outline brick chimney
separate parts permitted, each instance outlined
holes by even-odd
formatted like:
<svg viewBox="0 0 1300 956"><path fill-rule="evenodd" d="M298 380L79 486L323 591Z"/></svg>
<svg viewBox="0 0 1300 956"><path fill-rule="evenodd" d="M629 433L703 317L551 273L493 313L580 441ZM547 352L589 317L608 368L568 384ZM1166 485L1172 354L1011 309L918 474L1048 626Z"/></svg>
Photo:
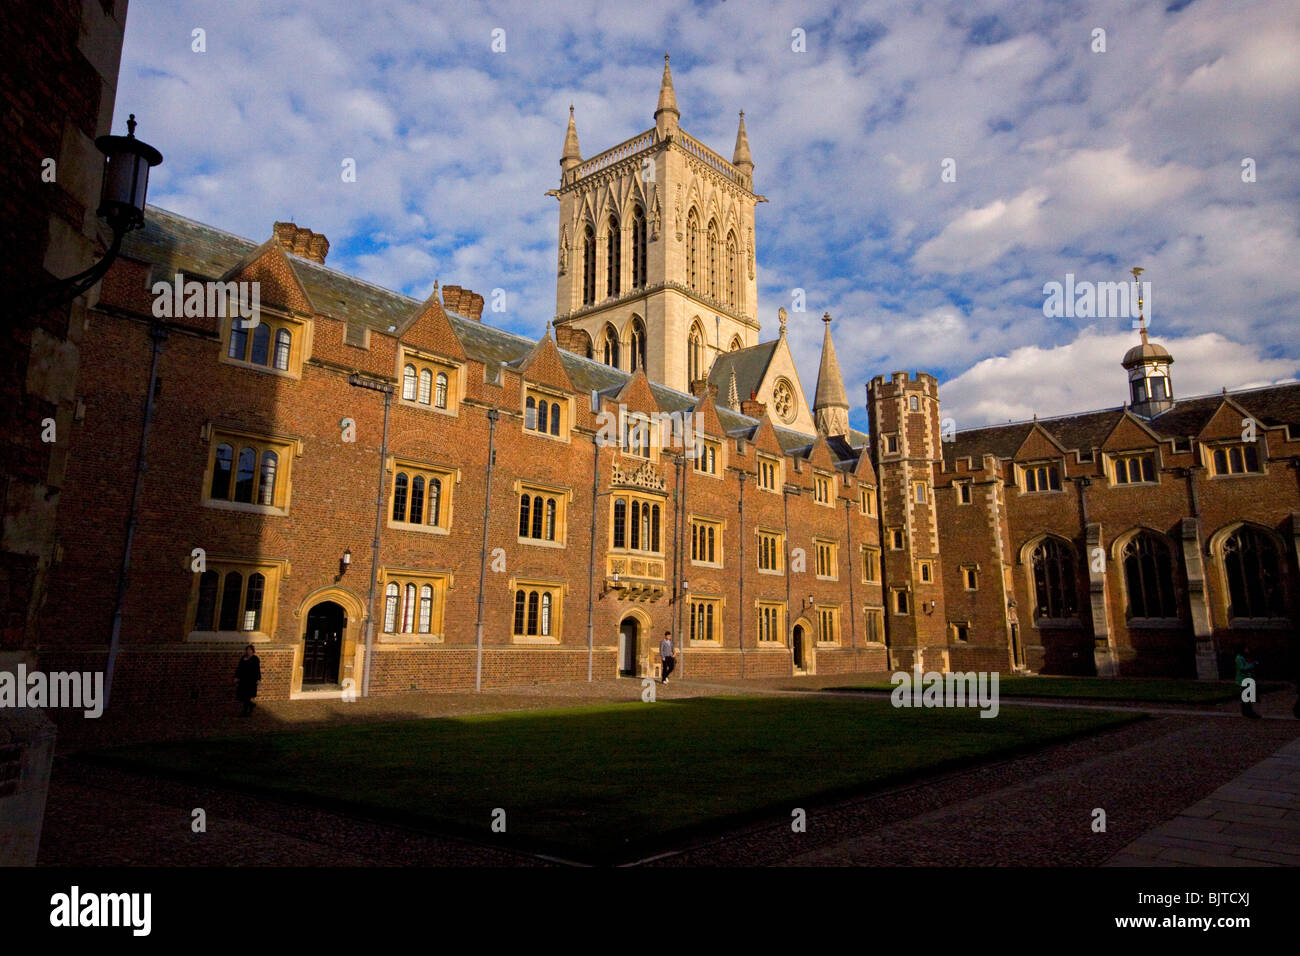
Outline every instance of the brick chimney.
<svg viewBox="0 0 1300 956"><path fill-rule="evenodd" d="M481 321L481 315L484 303L484 298L470 290L454 285L444 285L442 289L443 295L443 305L446 310L476 321Z"/></svg>
<svg viewBox="0 0 1300 956"><path fill-rule="evenodd" d="M329 248L329 242L323 234L318 234L305 227L300 227L292 222L274 222L273 236L288 253L320 264L324 264Z"/></svg>
<svg viewBox="0 0 1300 956"><path fill-rule="evenodd" d="M690 382L690 393L697 398L701 397L707 393L716 396L717 391L716 386L711 388L707 379L695 379Z"/></svg>
<svg viewBox="0 0 1300 956"><path fill-rule="evenodd" d="M757 419L762 419L766 412L767 404L756 401L757 393L751 390L749 399L741 403L741 413L749 417Z"/></svg>

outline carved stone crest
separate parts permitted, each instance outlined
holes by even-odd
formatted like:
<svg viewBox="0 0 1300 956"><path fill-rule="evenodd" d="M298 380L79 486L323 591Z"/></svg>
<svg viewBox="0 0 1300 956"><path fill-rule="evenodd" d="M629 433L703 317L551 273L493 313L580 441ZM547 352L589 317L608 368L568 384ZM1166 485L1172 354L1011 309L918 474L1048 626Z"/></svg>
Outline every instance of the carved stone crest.
<svg viewBox="0 0 1300 956"><path fill-rule="evenodd" d="M652 462L646 461L638 463L616 460L612 466L611 485L616 485L634 487L657 491L666 491L666 479L655 467Z"/></svg>

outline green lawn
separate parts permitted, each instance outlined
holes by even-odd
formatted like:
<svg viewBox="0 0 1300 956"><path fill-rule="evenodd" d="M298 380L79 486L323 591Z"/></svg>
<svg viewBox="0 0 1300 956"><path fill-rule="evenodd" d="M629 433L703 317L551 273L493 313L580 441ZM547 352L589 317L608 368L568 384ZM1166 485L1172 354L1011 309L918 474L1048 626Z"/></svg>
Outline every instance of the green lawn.
<svg viewBox="0 0 1300 956"><path fill-rule="evenodd" d="M1239 690L1232 681L1216 681L1079 677L1026 677L1004 676L999 678L999 696L1014 697L1068 698L1093 700L1177 703L1194 704L1215 703L1238 699ZM895 685L885 682L827 689L843 691L891 691ZM1279 688L1282 684L1260 684L1261 691Z"/></svg>
<svg viewBox="0 0 1300 956"><path fill-rule="evenodd" d="M1003 711L994 719L979 718L977 709L895 709L887 701L772 698L715 698L590 706L351 726L308 731L123 747L85 756L150 772L264 792L373 818L504 842L592 862L610 862L646 853L686 834L843 795L1125 723L1135 716L1091 711ZM490 832L491 813L498 807L506 810L507 834Z"/></svg>

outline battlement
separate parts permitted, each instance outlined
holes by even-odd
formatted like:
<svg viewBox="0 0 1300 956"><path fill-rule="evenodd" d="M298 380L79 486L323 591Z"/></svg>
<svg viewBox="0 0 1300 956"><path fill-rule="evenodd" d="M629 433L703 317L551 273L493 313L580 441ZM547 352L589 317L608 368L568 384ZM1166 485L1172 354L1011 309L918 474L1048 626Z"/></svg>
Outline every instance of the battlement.
<svg viewBox="0 0 1300 956"><path fill-rule="evenodd" d="M910 386L914 391L917 385L921 386L921 391L928 397L938 400L938 381L933 375L923 372L894 371L890 376L877 375L867 383L868 398L896 398L902 389Z"/></svg>

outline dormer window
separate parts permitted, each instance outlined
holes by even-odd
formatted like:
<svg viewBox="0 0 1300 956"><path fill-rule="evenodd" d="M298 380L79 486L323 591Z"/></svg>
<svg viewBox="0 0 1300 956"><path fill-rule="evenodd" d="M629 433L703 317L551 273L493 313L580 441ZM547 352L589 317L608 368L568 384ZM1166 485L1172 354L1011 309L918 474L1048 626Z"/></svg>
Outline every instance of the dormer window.
<svg viewBox="0 0 1300 956"><path fill-rule="evenodd" d="M401 400L405 403L454 414L456 410L456 391L454 385L455 367L424 359L408 352L404 356L401 369Z"/></svg>
<svg viewBox="0 0 1300 956"><path fill-rule="evenodd" d="M1261 473L1260 458L1257 445L1252 443L1238 443L1216 446L1212 452L1213 472L1215 476L1233 475L1251 473Z"/></svg>
<svg viewBox="0 0 1300 956"><path fill-rule="evenodd" d="M1116 456L1113 460L1113 466L1114 484L1126 484L1151 483L1156 482L1154 463L1154 455L1150 453Z"/></svg>
<svg viewBox="0 0 1300 956"><path fill-rule="evenodd" d="M567 439L568 433L568 401L544 392L530 388L526 390L524 416L524 427L527 432L558 438Z"/></svg>

